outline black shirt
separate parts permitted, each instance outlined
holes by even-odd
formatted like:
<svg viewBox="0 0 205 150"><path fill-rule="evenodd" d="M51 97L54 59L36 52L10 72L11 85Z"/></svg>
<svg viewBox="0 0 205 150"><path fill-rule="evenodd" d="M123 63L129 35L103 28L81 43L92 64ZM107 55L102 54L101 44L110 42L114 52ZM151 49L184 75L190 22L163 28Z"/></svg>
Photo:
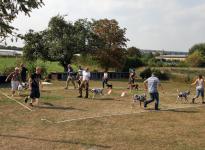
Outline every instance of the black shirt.
<svg viewBox="0 0 205 150"><path fill-rule="evenodd" d="M35 88L39 88L39 83L41 79L41 74L37 74L35 73L31 75L31 79L32 79L31 85L32 89Z"/></svg>

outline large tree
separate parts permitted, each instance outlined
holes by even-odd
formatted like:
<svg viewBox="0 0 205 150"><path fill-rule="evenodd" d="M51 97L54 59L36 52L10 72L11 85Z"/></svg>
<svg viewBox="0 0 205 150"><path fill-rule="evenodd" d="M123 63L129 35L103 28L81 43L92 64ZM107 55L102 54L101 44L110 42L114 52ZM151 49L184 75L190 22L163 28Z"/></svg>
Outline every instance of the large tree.
<svg viewBox="0 0 205 150"><path fill-rule="evenodd" d="M137 57L138 58L142 56L140 49L139 49L135 47L131 47L127 49L127 55L130 57Z"/></svg>
<svg viewBox="0 0 205 150"><path fill-rule="evenodd" d="M36 56L40 57L44 60L54 61L58 61L65 69L67 68L67 64L71 63L72 58L75 54L84 53L90 48L89 43L92 43L91 33L90 31L91 27L90 22L85 19L82 19L78 20L74 23L66 21L64 16L57 15L57 16L51 18L47 29L41 32L35 33L30 33L25 35L25 47L24 47L27 60L28 59L32 59L31 54L35 54Z"/></svg>
<svg viewBox="0 0 205 150"><path fill-rule="evenodd" d="M98 61L101 66L102 67L106 69L110 68L114 68L121 69L123 66L125 62L125 54L126 50L124 49L126 46L126 42L129 40L125 37L126 31L126 29L124 28L120 28L119 23L115 20L102 19L100 20L93 20L93 27L92 29L94 33L97 37L98 41L96 41L97 45L97 49L95 51L95 57Z"/></svg>
<svg viewBox="0 0 205 150"><path fill-rule="evenodd" d="M198 51L203 55L205 56L205 43L199 43L201 44L196 44L189 49L189 54L193 54L194 52Z"/></svg>
<svg viewBox="0 0 205 150"><path fill-rule="evenodd" d="M15 30L18 30L13 26L10 24L16 19L18 14L22 12L23 13L26 15L30 16L30 12L34 9L36 9L42 6L43 5L43 1L41 0L1 0L0 3L0 42L1 42L6 39L5 38L9 36L13 36L16 35Z"/></svg>

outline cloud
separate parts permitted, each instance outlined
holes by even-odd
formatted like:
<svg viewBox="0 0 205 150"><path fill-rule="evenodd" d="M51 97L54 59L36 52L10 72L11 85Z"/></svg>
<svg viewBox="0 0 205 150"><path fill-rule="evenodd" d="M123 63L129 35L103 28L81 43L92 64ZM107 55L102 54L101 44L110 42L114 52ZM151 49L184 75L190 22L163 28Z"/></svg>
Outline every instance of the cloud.
<svg viewBox="0 0 205 150"><path fill-rule="evenodd" d="M185 51L189 49L193 44L205 41L205 32L203 29L205 25L205 4L204 0L156 0L57 0L59 1L44 0L46 5L42 8L38 10L34 10L31 15L31 18L20 15L14 23L15 26L19 28L19 33L26 33L29 29L33 29L37 31L45 29L51 17L60 14L68 14L68 17L66 19L73 21L80 18L93 18L97 19L104 18L113 18L119 21L121 27L127 28L127 36L130 40L127 46L134 46L145 49L155 49L176 50ZM22 46L22 41L17 44Z"/></svg>

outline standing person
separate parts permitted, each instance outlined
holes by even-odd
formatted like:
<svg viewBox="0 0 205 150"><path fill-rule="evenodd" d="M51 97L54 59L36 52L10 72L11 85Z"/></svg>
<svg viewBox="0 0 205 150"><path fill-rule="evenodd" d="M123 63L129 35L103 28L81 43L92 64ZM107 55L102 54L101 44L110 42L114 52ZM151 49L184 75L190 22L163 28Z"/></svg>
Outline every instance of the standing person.
<svg viewBox="0 0 205 150"><path fill-rule="evenodd" d="M16 90L18 90L18 87L20 83L21 77L20 76L20 72L19 74L20 70L18 67L16 67L14 72L10 73L7 77L5 81L7 82L10 78L11 80L11 84L12 98L15 94Z"/></svg>
<svg viewBox="0 0 205 150"><path fill-rule="evenodd" d="M106 85L108 85L108 71L107 68L104 72L102 80L103 89L105 86Z"/></svg>
<svg viewBox="0 0 205 150"><path fill-rule="evenodd" d="M40 95L40 86L42 85L41 82L41 69L40 67L36 67L36 72L31 75L29 81L29 89L31 90L30 92L30 96L28 97L25 98L25 102L26 104L29 98L30 97L31 99L30 106L32 106L32 108L35 101L38 106Z"/></svg>
<svg viewBox="0 0 205 150"><path fill-rule="evenodd" d="M25 65L26 64L21 64L21 74L20 72L21 76L21 79L23 83L26 83L27 75L27 71L28 71Z"/></svg>
<svg viewBox="0 0 205 150"><path fill-rule="evenodd" d="M129 75L129 85L128 89L131 89L132 91L132 85L134 85L135 81L135 77L136 75L135 70L132 70Z"/></svg>
<svg viewBox="0 0 205 150"><path fill-rule="evenodd" d="M146 90L148 89L149 95L150 93L150 97L151 99L149 100L144 102L144 108L146 108L148 104L154 102L155 100L155 110L159 110L159 97L158 86L159 86L163 89L158 78L154 75L154 72L151 77L144 81L144 85Z"/></svg>
<svg viewBox="0 0 205 150"><path fill-rule="evenodd" d="M73 69L69 63L67 67L68 68L67 73L68 76L67 77L66 85L65 89L68 89L68 86L70 82L71 81L75 89L76 89L75 83L74 80L74 73Z"/></svg>
<svg viewBox="0 0 205 150"><path fill-rule="evenodd" d="M83 75L83 70L81 66L80 65L78 70L77 77L78 82L77 80L78 85L78 89L79 88L82 81Z"/></svg>
<svg viewBox="0 0 205 150"><path fill-rule="evenodd" d="M88 98L89 92L89 81L91 76L88 68L86 68L83 72L83 76L81 84L79 88L79 94L81 94L77 97L82 98L82 91L84 87L86 91L85 99L86 98Z"/></svg>
<svg viewBox="0 0 205 150"><path fill-rule="evenodd" d="M196 96L192 99L192 103L196 102L195 101L195 99L197 99L200 95L202 99L202 104L205 104L204 99L204 79L202 75L200 75L199 74L198 79L196 79L194 83L190 84L193 85L191 86L196 85Z"/></svg>

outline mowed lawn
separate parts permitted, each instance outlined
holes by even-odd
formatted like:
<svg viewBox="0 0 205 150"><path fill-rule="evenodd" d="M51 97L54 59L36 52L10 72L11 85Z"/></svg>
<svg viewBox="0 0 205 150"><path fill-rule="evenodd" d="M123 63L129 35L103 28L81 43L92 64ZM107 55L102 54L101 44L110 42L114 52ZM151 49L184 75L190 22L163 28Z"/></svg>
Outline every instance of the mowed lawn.
<svg viewBox="0 0 205 150"><path fill-rule="evenodd" d="M34 111L29 111L20 105L0 94L0 150L8 150L12 149L19 150L29 149L40 150L54 150L52 149L61 150L99 150L103 149L124 150L143 150L147 149L158 150L160 149L165 150L201 150L205 149L205 145L204 141L205 137L205 117L205 106L199 103L193 105L189 104L176 103L177 89L187 90L190 85L174 82L163 82L165 93L160 95L160 111L153 111L153 104L149 106L147 110L145 110L137 104L133 108L132 103L132 97L134 93L144 93L142 83L140 82L140 90L131 92L127 89L127 82L123 81L112 81L114 88L111 95L107 95L107 89L104 96L97 96L93 101L91 93L88 100L77 98L79 91L72 89L64 90L65 83L62 81L53 81L53 85L49 85L43 87L41 102L39 107L30 108ZM91 81L91 87L101 87L101 82ZM4 87L0 89L2 93L10 94L9 89ZM23 97L13 97L20 102L24 104ZM124 97L120 97L122 92L128 92ZM194 94L194 87L192 91L189 102ZM27 90L24 94L28 94Z"/></svg>

